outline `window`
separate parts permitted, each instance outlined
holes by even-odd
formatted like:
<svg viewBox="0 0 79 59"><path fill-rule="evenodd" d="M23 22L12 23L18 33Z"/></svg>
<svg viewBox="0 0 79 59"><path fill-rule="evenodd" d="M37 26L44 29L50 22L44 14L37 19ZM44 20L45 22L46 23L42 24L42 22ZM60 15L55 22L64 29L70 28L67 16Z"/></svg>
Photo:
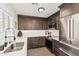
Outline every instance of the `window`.
<svg viewBox="0 0 79 59"><path fill-rule="evenodd" d="M13 28L13 21L12 16L7 13L7 12L1 9L0 10L0 32L2 32L9 28Z"/></svg>
<svg viewBox="0 0 79 59"><path fill-rule="evenodd" d="M9 27L9 17L7 13L4 13L4 30L8 29Z"/></svg>
<svg viewBox="0 0 79 59"><path fill-rule="evenodd" d="M0 10L0 32L4 31L3 30L3 12L1 8Z"/></svg>

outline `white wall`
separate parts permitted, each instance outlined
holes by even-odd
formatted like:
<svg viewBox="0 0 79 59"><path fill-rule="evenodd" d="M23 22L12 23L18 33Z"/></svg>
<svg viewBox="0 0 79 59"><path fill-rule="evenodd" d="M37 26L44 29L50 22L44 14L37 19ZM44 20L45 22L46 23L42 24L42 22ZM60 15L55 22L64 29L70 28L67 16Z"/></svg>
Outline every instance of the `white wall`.
<svg viewBox="0 0 79 59"><path fill-rule="evenodd" d="M47 30L22 30L23 36L26 37L35 37L38 36L36 37L41 36L45 36L45 31Z"/></svg>
<svg viewBox="0 0 79 59"><path fill-rule="evenodd" d="M55 36L59 36L59 30L21 30L23 35L23 37L35 37L42 36L46 36L45 33L45 31L47 31L51 32L52 37L54 35ZM16 35L17 37L18 30L16 30Z"/></svg>

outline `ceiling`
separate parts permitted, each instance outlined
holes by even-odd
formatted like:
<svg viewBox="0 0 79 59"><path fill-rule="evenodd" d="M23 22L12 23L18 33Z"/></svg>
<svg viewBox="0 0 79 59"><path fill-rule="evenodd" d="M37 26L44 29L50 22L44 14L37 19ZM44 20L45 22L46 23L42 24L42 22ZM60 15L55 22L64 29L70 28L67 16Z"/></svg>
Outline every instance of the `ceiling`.
<svg viewBox="0 0 79 59"><path fill-rule="evenodd" d="M58 6L62 4L60 3L13 3L12 6L15 10L17 13L17 14L31 16L42 17L46 18L53 14L59 10ZM40 7L44 7L45 9L46 10L42 12L38 12L38 8Z"/></svg>

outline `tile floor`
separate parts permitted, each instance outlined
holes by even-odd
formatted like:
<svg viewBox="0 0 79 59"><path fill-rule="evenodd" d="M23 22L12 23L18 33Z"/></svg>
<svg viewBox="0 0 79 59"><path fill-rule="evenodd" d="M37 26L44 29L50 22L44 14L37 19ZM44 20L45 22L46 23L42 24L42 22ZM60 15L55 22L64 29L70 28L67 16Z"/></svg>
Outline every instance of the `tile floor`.
<svg viewBox="0 0 79 59"><path fill-rule="evenodd" d="M42 48L30 49L28 51L28 56L56 56L54 54L49 51L46 47L42 47Z"/></svg>

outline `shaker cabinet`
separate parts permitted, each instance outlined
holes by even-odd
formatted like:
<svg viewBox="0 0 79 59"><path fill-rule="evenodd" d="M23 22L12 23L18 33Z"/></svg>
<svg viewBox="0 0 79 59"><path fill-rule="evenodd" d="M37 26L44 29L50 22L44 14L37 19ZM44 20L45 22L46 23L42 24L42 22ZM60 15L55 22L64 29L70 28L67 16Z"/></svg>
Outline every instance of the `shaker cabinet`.
<svg viewBox="0 0 79 59"><path fill-rule="evenodd" d="M27 47L28 45L28 49L39 48L40 47L44 47L45 45L45 38L43 37L29 37L28 40L27 44L28 43Z"/></svg>
<svg viewBox="0 0 79 59"><path fill-rule="evenodd" d="M53 43L52 47L53 45L52 49L52 53L53 53L57 56L68 56L66 53L61 50L60 51L61 46L66 46L62 44L58 41L53 39L52 42L53 40L52 44Z"/></svg>
<svg viewBox="0 0 79 59"><path fill-rule="evenodd" d="M59 22L60 16L60 11L57 12L49 17L48 18L49 22L48 20L48 25L52 25L52 28L54 28L58 30L60 29L60 20Z"/></svg>
<svg viewBox="0 0 79 59"><path fill-rule="evenodd" d="M55 50L52 50L53 53L58 56L60 55L60 50L59 49L60 45L59 47L59 41L53 39L53 49Z"/></svg>
<svg viewBox="0 0 79 59"><path fill-rule="evenodd" d="M24 16L18 16L18 29L21 30L44 30L48 29L48 20L46 18L42 18L32 17L28 16L30 17Z"/></svg>

